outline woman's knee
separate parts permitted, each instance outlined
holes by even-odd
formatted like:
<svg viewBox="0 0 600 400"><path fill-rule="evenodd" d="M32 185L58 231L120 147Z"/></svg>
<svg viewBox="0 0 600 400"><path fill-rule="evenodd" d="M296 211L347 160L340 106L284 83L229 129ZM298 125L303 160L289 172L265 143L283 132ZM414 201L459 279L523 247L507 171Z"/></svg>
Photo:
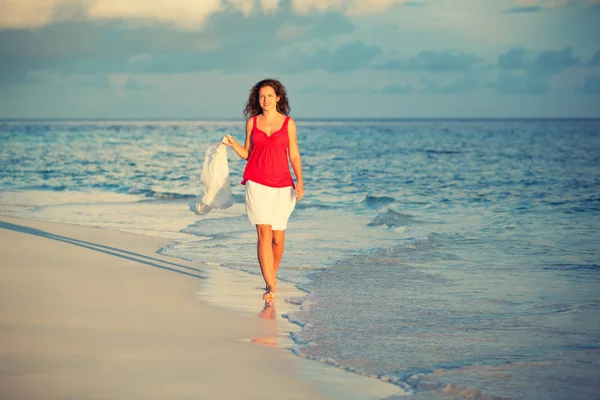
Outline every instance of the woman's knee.
<svg viewBox="0 0 600 400"><path fill-rule="evenodd" d="M278 246L283 246L285 237L284 234L285 231L273 231L272 240L272 244Z"/></svg>
<svg viewBox="0 0 600 400"><path fill-rule="evenodd" d="M273 240L273 234L272 227L269 225L256 225L257 229L257 233L259 242L265 241L269 242Z"/></svg>

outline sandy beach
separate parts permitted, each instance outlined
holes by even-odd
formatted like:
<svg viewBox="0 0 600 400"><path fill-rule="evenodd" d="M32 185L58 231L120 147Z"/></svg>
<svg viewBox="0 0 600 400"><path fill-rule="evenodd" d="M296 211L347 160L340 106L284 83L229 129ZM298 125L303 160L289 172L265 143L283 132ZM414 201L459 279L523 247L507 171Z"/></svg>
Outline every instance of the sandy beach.
<svg viewBox="0 0 600 400"><path fill-rule="evenodd" d="M251 341L268 333L260 319L205 304L194 296L200 280L205 278L201 266L157 254L155 250L167 244L166 240L114 231L64 224L0 217L0 238L2 257L0 285L0 398L6 399L325 399L309 380L302 379L295 369L295 364L280 348L257 345Z"/></svg>

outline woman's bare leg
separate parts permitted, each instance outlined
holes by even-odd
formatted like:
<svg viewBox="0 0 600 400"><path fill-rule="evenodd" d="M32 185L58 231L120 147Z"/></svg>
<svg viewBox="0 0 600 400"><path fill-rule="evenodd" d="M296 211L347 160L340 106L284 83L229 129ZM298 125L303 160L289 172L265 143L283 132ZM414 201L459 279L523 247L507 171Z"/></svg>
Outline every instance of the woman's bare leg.
<svg viewBox="0 0 600 400"><path fill-rule="evenodd" d="M273 268L275 279L281 261L284 250L285 230L272 230L272 245L274 260Z"/></svg>
<svg viewBox="0 0 600 400"><path fill-rule="evenodd" d="M267 292L264 297L271 297L274 295L276 288L276 282L274 268L274 257L272 244L273 240L273 233L271 225L256 225L258 239L257 250L258 259L262 274L266 284L266 288Z"/></svg>

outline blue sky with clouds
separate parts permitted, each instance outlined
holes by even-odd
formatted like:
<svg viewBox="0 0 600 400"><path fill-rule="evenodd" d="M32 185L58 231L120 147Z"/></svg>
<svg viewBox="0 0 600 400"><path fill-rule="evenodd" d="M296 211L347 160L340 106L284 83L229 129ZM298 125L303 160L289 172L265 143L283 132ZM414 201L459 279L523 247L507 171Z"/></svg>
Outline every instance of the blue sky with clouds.
<svg viewBox="0 0 600 400"><path fill-rule="evenodd" d="M300 118L545 117L600 117L600 0L120 0L0 0L0 118L159 118L180 119L240 118L251 85L265 77L279 77L288 89L293 116Z"/></svg>

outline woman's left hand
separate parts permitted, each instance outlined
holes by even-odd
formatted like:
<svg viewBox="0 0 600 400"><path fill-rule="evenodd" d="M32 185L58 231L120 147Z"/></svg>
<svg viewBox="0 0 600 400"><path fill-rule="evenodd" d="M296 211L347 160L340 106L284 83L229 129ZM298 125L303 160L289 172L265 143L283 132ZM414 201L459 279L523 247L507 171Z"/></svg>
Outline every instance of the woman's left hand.
<svg viewBox="0 0 600 400"><path fill-rule="evenodd" d="M304 192L303 183L298 183L296 186L295 190L296 194L296 200L299 201L303 198L304 194Z"/></svg>

